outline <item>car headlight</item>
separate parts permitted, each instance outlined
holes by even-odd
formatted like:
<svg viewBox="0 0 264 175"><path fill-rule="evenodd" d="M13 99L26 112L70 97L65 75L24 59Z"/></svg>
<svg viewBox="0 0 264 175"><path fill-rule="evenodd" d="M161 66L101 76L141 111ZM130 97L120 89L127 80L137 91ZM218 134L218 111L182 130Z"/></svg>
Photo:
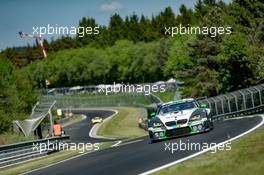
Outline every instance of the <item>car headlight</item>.
<svg viewBox="0 0 264 175"><path fill-rule="evenodd" d="M163 126L163 124L158 122L153 122L153 127L159 127Z"/></svg>
<svg viewBox="0 0 264 175"><path fill-rule="evenodd" d="M164 127L164 125L162 121L157 117L155 117L148 120L148 127L151 128L159 128Z"/></svg>
<svg viewBox="0 0 264 175"><path fill-rule="evenodd" d="M197 115L190 117L189 121L192 121L190 122L194 121L201 120L202 116L201 118L201 115Z"/></svg>

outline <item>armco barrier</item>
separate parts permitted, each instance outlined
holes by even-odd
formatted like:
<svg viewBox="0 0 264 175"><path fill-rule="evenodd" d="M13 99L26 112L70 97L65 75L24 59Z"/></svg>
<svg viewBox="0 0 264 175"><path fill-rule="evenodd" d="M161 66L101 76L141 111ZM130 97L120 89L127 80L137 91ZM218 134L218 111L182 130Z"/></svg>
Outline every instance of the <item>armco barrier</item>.
<svg viewBox="0 0 264 175"><path fill-rule="evenodd" d="M213 121L242 116L255 114L262 113L264 112L264 84L260 84L260 85L250 87L232 92L217 96L208 98L204 98L198 99L199 104L200 103L206 103L207 105L211 110L211 115L213 119ZM152 112L156 111L158 105L151 104L153 105L145 106L148 111L148 116Z"/></svg>
<svg viewBox="0 0 264 175"><path fill-rule="evenodd" d="M248 115L253 114L260 113L264 111L264 84L259 84L261 85L254 86L236 91L217 96L208 98L205 98L201 100L199 100L199 103L206 103L211 110L211 114L213 118L213 120L220 120L223 118L235 117L243 115Z"/></svg>
<svg viewBox="0 0 264 175"><path fill-rule="evenodd" d="M70 137L68 136L63 136L61 137L54 137L46 139L30 141L28 142L23 142L15 144L0 146L0 168L6 167L9 166L27 161L31 159L39 157L44 156L52 152L57 151L56 147L49 148L44 151L40 151L40 150L44 150L43 145L45 142L47 146L48 145L47 143L59 144L57 143L61 142L65 142L69 141Z"/></svg>

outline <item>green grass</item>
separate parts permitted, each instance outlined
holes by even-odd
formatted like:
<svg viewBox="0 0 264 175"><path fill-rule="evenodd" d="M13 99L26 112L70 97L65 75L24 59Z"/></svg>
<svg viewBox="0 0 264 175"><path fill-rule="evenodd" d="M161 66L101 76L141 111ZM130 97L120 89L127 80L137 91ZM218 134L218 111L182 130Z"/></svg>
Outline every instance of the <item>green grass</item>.
<svg viewBox="0 0 264 175"><path fill-rule="evenodd" d="M164 92L160 92L152 93L157 96L164 102L173 101L174 100L175 92L173 91L168 91Z"/></svg>
<svg viewBox="0 0 264 175"><path fill-rule="evenodd" d="M27 137L26 138L23 134L7 133L3 133L5 134L1 134L0 137L0 145L3 145L16 143L26 141L35 140L38 138L33 136Z"/></svg>
<svg viewBox="0 0 264 175"><path fill-rule="evenodd" d="M97 136L98 135L106 137L112 137L116 138L121 137L136 137L143 136L147 135L147 132L142 129L139 128L137 122L139 116L145 117L143 116L146 115L146 111L142 108L122 107L114 107L110 109L117 109L119 113L110 120L107 120L109 121L103 123L99 128L97 132Z"/></svg>
<svg viewBox="0 0 264 175"><path fill-rule="evenodd" d="M263 142L264 134L264 126L247 135L242 137L235 141L231 145L232 149L229 151L219 151L214 154L209 152L195 158L169 168L160 171L154 174L159 175L175 175L179 174L184 175L205 175L209 174L218 175L233 175L237 174L242 175L262 175L264 167L264 140Z"/></svg>
<svg viewBox="0 0 264 175"><path fill-rule="evenodd" d="M74 116L64 123L62 123L62 127L66 127L67 126L78 122L83 120L83 117L80 115L74 115Z"/></svg>
<svg viewBox="0 0 264 175"><path fill-rule="evenodd" d="M70 150L66 151L67 150L59 152L58 152L45 157L41 157L36 160L34 160L24 163L16 165L1 169L0 174L1 175L14 175L19 174L32 170L46 166L50 164L58 162L78 155L83 154L83 153L78 153L80 152L76 150L74 151ZM106 142L104 143L100 143L100 149L104 149L109 147L114 143L112 142ZM91 151L85 151L84 153L90 152Z"/></svg>

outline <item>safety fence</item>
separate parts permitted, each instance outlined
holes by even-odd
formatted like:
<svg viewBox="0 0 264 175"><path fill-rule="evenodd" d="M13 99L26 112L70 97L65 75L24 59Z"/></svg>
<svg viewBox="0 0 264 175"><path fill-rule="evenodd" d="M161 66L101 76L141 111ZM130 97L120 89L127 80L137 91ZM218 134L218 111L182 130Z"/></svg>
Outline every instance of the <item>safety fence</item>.
<svg viewBox="0 0 264 175"><path fill-rule="evenodd" d="M40 97L40 101L45 103L48 102L52 101L56 101L56 107L59 108L78 108L85 107L116 106L142 106L157 102L158 102L156 98L151 95L146 95L142 93L118 93L114 94L108 95L88 94L84 94L80 95L81 94L71 95L43 95Z"/></svg>
<svg viewBox="0 0 264 175"><path fill-rule="evenodd" d="M213 97L205 98L198 100L199 103L206 103L211 110L211 114L214 120L219 119L223 117L234 117L243 115L247 115L257 113L264 111L264 84L259 84L261 85L254 86L236 91L228 93ZM159 98L151 94L146 96L144 93L115 93L117 94L105 95L92 94L62 95L45 95L41 96L41 101L57 101L56 107L73 107L71 108L80 107L84 107L107 106L147 106L153 103L160 103L161 101Z"/></svg>
<svg viewBox="0 0 264 175"><path fill-rule="evenodd" d="M218 120L223 118L235 117L243 115L248 115L258 113L260 113L264 111L264 84L259 84L261 85L254 86L236 91L213 97L207 98L206 98L199 100L199 103L206 103L211 110L211 114L214 120Z"/></svg>
<svg viewBox="0 0 264 175"><path fill-rule="evenodd" d="M135 93L142 89L142 91L150 93L152 93L154 89L154 91L174 91L179 87L183 85L183 82L180 82L172 79L166 82L162 81L161 81L154 83L134 84L119 84L121 83L107 84L96 85L84 86L67 87L55 88L51 88L42 90L42 94L45 95L63 95L84 94L95 94L99 95L115 93Z"/></svg>
<svg viewBox="0 0 264 175"><path fill-rule="evenodd" d="M58 143L64 143L69 142L70 137L68 136L63 136L61 137L54 137L46 139L37 140L12 144L8 145L0 146L0 169L3 168L28 161L39 157L45 156L54 152L56 152L60 150L60 146L54 146L55 144L57 145L61 145Z"/></svg>

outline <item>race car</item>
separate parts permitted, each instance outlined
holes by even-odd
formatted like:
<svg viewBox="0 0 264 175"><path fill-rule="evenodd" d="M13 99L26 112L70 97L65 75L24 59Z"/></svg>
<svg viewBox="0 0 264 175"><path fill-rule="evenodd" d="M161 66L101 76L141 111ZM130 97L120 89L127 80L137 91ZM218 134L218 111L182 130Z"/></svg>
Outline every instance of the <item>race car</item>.
<svg viewBox="0 0 264 175"><path fill-rule="evenodd" d="M91 123L94 124L103 122L103 118L101 117L95 117L91 119Z"/></svg>
<svg viewBox="0 0 264 175"><path fill-rule="evenodd" d="M210 116L210 110L205 103L199 104L193 97L188 99L184 99L161 104L158 108L157 112L152 113L148 121L148 126L149 136L151 143L160 140L187 135L205 132L213 129L213 124L212 120Z"/></svg>

